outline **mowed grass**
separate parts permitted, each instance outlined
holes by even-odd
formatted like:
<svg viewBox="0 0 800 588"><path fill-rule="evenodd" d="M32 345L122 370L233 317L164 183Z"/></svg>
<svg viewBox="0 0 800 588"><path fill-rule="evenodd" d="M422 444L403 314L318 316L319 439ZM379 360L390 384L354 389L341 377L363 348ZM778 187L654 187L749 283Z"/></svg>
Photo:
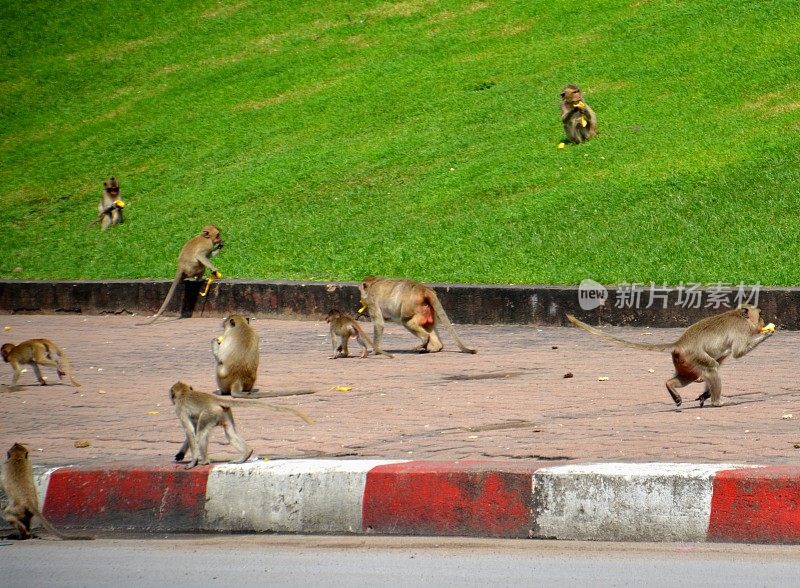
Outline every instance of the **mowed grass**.
<svg viewBox="0 0 800 588"><path fill-rule="evenodd" d="M601 282L800 284L800 15L795 1L721 2L714 0L563 1L421 0L386 2L341 0L279 1L235 0L5 1L0 9L0 219L0 278L171 278L181 244L210 221L219 225L227 244L216 260L226 278L357 280L369 272L431 281L573 284L589 276ZM585 145L556 149L563 138L557 96L565 83L577 83L598 115L600 136ZM127 204L125 224L103 233L86 225L94 218L103 178L117 175Z"/></svg>

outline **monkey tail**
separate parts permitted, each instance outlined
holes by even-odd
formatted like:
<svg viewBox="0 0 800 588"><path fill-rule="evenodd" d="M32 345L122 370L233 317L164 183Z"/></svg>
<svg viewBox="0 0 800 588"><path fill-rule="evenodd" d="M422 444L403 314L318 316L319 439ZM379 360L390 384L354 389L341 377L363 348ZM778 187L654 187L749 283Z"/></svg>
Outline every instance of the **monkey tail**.
<svg viewBox="0 0 800 588"><path fill-rule="evenodd" d="M478 352L474 349L468 348L459 338L452 324L446 314L435 292L431 288L431 294L428 299L436 314L436 318L443 324L444 324L452 338L453 338L462 352L473 354Z"/></svg>
<svg viewBox="0 0 800 588"><path fill-rule="evenodd" d="M137 323L138 326L150 325L158 319L167 307L173 296L178 284L182 277L182 273L179 269L176 273L175 277L169 289L165 299L162 305L155 315L148 321L141 323Z"/></svg>
<svg viewBox="0 0 800 588"><path fill-rule="evenodd" d="M641 350L660 352L671 350L675 347L675 342L663 344L646 344L633 342L618 338L601 331L579 320L569 313L565 315L569 321L574 325L592 334L600 337L608 341L613 342L628 347Z"/></svg>
<svg viewBox="0 0 800 588"><path fill-rule="evenodd" d="M315 420L303 412L299 410L284 406L277 405L259 400L249 400L241 398L219 398L217 401L220 405L229 408L236 406L241 406L254 405L263 408L267 408L279 412L286 412L299 417L307 423L311 425L315 424ZM264 395L254 396L252 398L268 397L269 393ZM314 393L310 392L301 391L297 394ZM293 394L283 394L282 396L295 395Z"/></svg>
<svg viewBox="0 0 800 588"><path fill-rule="evenodd" d="M95 537L87 536L76 536L64 534L53 526L38 509L34 514L39 518L42 524L48 532L58 537L63 540L93 540Z"/></svg>

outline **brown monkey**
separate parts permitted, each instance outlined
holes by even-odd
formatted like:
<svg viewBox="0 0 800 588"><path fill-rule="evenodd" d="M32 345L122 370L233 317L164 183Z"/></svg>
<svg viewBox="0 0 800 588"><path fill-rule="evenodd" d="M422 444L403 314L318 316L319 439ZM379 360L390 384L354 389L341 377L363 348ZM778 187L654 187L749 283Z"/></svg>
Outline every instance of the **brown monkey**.
<svg viewBox="0 0 800 588"><path fill-rule="evenodd" d="M367 358L369 353L368 345L374 347L373 343L356 320L349 316L340 312L338 309L331 309L326 317L326 322L330 324L330 333L333 352L331 359L335 359L339 357L348 357L349 353L348 348L349 339L355 338L362 348L361 358ZM392 359L392 355L381 350L376 350L376 354L383 354ZM338 336L340 343L337 348L336 341Z"/></svg>
<svg viewBox="0 0 800 588"><path fill-rule="evenodd" d="M214 225L206 225L200 234L188 240L179 254L177 272L161 307L149 322L139 324L151 324L161 315L170 302L179 282L186 279L201 280L207 268L212 271L217 279L221 278L221 273L209 259L217 254L224 244L219 229Z"/></svg>
<svg viewBox="0 0 800 588"><path fill-rule="evenodd" d="M688 327L675 343L655 344L635 343L618 338L598 330L568 314L567 319L575 325L593 334L613 342L637 349L652 351L671 351L675 372L674 376L665 383L668 391L677 406L681 406L682 398L676 390L698 380L705 382L705 390L697 399L702 407L706 399L711 398L711 406L722 406L719 367L723 360L732 354L734 358L740 358L748 353L773 334L769 327L765 327L759 307L751 305L742 305L736 309L702 319Z"/></svg>
<svg viewBox="0 0 800 588"><path fill-rule="evenodd" d="M382 353L381 344L384 326L384 319L402 324L405 328L420 338L422 342L415 350L421 352L439 352L443 347L437 332L437 321L444 324L462 352L475 354L476 351L465 346L456 333L433 289L418 282L410 280L384 278L373 276L366 276L360 285L361 301L362 305L367 308L374 324L373 345L376 354Z"/></svg>
<svg viewBox="0 0 800 588"><path fill-rule="evenodd" d="M120 186L114 176L103 182L104 190L98 208L98 216L92 224L99 222L103 231L116 224L121 224L124 222L123 211L125 204L119 197L120 193Z"/></svg>
<svg viewBox="0 0 800 588"><path fill-rule="evenodd" d="M192 461L185 467L189 470L198 464L205 465L210 463L207 452L209 439L212 430L216 425L223 426L227 440L239 450L240 458L230 463L244 463L254 452L237 432L233 418L231 406L251 405L295 414L311 425L314 421L300 411L286 407L261 402L232 399L224 399L217 396L194 390L191 386L179 381L172 386L169 393L170 400L175 406L177 415L185 431L185 440L175 457L175 461L182 461L188 448L192 452Z"/></svg>
<svg viewBox="0 0 800 588"><path fill-rule="evenodd" d="M64 375L68 376L73 386L80 387L80 383L76 381L73 375L68 358L61 348L48 339L41 338L26 340L17 345L10 343L3 344L0 350L4 361L10 364L14 370L14 374L11 387L15 387L22 373L21 365L27 364L32 366L37 379L41 385L47 385L46 379L42 376L39 366L46 365L56 367L59 379L63 380Z"/></svg>
<svg viewBox="0 0 800 588"><path fill-rule="evenodd" d="M248 320L240 314L232 314L223 321L224 333L220 336L212 339L212 352L217 362L216 375L220 394L230 394L235 397L247 397L243 392L251 392L256 380L259 363L259 344L260 338L250 325Z"/></svg>
<svg viewBox="0 0 800 588"><path fill-rule="evenodd" d="M0 478L9 502L3 512L5 520L16 529L21 540L32 538L31 525L34 516L39 518L46 530L62 539L87 540L93 537L68 536L57 530L43 515L40 509L34 481L32 467L28 454L28 450L25 446L16 442L7 452L7 459L3 464Z"/></svg>
<svg viewBox="0 0 800 588"><path fill-rule="evenodd" d="M561 118L566 136L574 143L579 144L597 135L597 124L595 112L584 102L581 91L577 86L570 84L564 87L560 95Z"/></svg>

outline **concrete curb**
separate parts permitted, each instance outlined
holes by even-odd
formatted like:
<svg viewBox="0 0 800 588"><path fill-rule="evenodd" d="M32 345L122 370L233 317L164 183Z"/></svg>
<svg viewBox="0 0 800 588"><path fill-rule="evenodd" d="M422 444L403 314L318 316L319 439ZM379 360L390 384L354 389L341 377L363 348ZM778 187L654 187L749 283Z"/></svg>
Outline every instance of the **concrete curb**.
<svg viewBox="0 0 800 588"><path fill-rule="evenodd" d="M681 304L678 288L671 289L665 299L652 304L647 290L643 291L639 304L617 304L619 289L612 287L607 290L609 297L605 304L589 312L580 309L578 287L529 285L525 286L447 284L433 283L434 287L451 320L463 324L517 324L564 325L567 312L594 324L601 322L620 326L685 327L701 318L736 306L734 293L730 293L723 306L714 306L714 298L718 293L712 288L696 290L693 304ZM311 282L225 279L214 283L207 297L201 299L198 294L204 282L186 282L178 291L167 311L167 315L219 317L234 311L261 318L322 320L332 307L353 312L360 306L357 284L349 282ZM0 313L55 314L63 313L93 315L112 314L152 314L160 307L171 281L136 280L82 281L44 281L0 280ZM768 322L773 322L781 329L800 330L800 288L760 288L757 301Z"/></svg>
<svg viewBox="0 0 800 588"><path fill-rule="evenodd" d="M531 461L468 461L312 460L302 459L208 466L187 470L177 464L154 467L116 466L111 468L63 467L36 474L45 516L63 528L168 532L260 532L326 534L385 534L621 541L754 542L780 544L800 543L800 467L771 467L666 463L613 463L553 466Z"/></svg>

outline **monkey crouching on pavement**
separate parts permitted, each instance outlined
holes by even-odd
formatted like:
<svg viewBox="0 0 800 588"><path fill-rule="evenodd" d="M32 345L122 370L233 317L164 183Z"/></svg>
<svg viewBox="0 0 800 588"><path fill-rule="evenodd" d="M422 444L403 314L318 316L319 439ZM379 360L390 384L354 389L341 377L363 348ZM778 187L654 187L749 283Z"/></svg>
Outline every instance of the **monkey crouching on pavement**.
<svg viewBox="0 0 800 588"><path fill-rule="evenodd" d="M41 513L33 475L32 467L28 454L28 450L25 446L15 442L7 453L7 458L3 465L0 474L0 481L10 502L3 512L4 519L15 528L18 533L18 539L23 540L33 537L31 530L31 524L34 517L38 517L47 531L62 539L83 540L92 539L92 537L85 537L65 535L56 529Z"/></svg>
<svg viewBox="0 0 800 588"><path fill-rule="evenodd" d="M705 390L698 398L701 408L709 397L713 406L722 406L721 396L722 386L719 368L724 359L731 355L735 358L743 357L772 335L775 327L771 323L765 327L759 307L745 304L736 309L702 319L687 328L676 342L661 344L651 344L637 343L618 338L598 330L567 313L568 320L576 326L604 339L624 346L647 351L670 351L675 371L673 377L666 382L666 387L676 406L681 406L682 399L677 389L699 380L705 381Z"/></svg>

